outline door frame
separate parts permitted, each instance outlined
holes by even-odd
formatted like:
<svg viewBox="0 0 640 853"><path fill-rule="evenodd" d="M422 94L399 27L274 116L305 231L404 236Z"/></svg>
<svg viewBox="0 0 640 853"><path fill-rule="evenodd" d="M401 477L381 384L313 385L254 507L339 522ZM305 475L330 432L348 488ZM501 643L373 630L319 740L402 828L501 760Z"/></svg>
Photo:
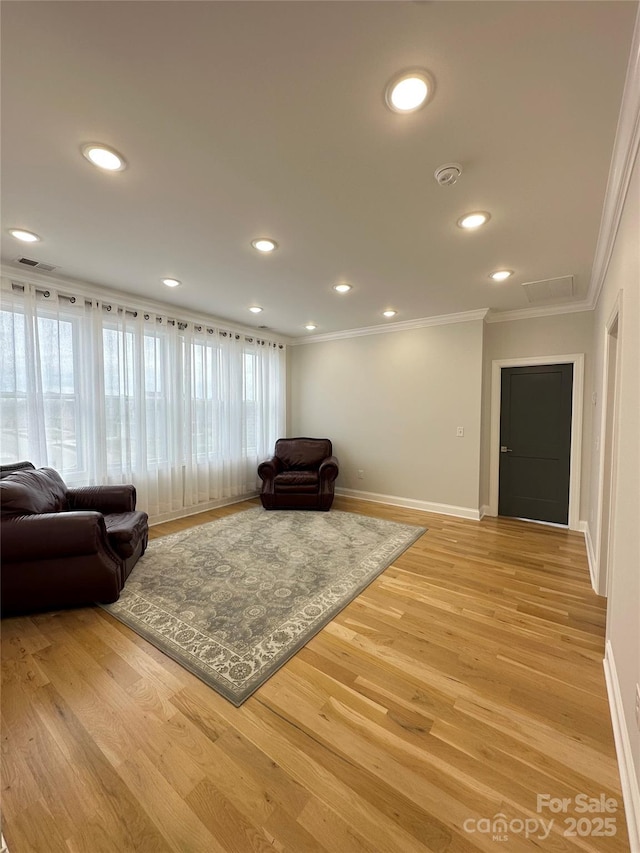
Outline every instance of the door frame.
<svg viewBox="0 0 640 853"><path fill-rule="evenodd" d="M584 353L566 354L497 359L492 361L490 441L489 494L489 515L497 517L499 490L501 382L501 371L503 367L515 367L549 365L565 363L573 363L572 405L569 499L568 527L572 530L580 530L581 526L579 518L582 440L584 378Z"/></svg>
<svg viewBox="0 0 640 853"><path fill-rule="evenodd" d="M610 568L612 552L612 521L615 517L615 500L617 476L617 453L621 359L622 292L620 289L604 327L604 355L601 399L600 442L598 459L599 473L597 492L595 554L596 591L599 595L609 597L609 588L611 575ZM605 467L608 455L610 463L608 482L608 494L604 492L607 485ZM611 425L608 425L608 413L611 413ZM615 353L615 362L612 370L612 357ZM615 344L611 341L615 336ZM607 618L607 634L609 624Z"/></svg>

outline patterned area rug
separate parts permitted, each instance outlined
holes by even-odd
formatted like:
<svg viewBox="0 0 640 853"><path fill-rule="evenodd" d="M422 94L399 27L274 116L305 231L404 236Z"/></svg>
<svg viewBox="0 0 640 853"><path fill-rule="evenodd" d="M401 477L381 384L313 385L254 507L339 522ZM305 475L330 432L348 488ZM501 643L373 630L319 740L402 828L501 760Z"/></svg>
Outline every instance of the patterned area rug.
<svg viewBox="0 0 640 853"><path fill-rule="evenodd" d="M132 572L118 601L104 608L238 706L418 538L426 529L345 512L271 511L255 508L149 542L149 548Z"/></svg>

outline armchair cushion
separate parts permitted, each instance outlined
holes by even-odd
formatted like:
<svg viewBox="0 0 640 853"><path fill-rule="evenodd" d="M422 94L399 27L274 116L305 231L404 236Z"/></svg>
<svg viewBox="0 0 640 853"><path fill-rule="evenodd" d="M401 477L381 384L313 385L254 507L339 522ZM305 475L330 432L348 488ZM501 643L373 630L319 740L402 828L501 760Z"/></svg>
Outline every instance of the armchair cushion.
<svg viewBox="0 0 640 853"><path fill-rule="evenodd" d="M7 475L0 480L0 498L2 515L18 515L59 512L66 509L66 485L60 476L54 469L44 468L35 470L24 469Z"/></svg>
<svg viewBox="0 0 640 853"><path fill-rule="evenodd" d="M317 489L319 477L317 471L289 470L276 475L275 480L275 485L276 491L283 486L311 486Z"/></svg>
<svg viewBox="0 0 640 853"><path fill-rule="evenodd" d="M35 470L35 466L29 461L22 461L13 463L0 465L0 478L3 478L16 471L28 469L31 470Z"/></svg>
<svg viewBox="0 0 640 853"><path fill-rule="evenodd" d="M331 442L327 439L299 438L280 439L276 442L275 455L281 462L284 470L299 470L318 469L325 458L331 456L332 452Z"/></svg>
<svg viewBox="0 0 640 853"><path fill-rule="evenodd" d="M275 493L318 493L319 478L317 472L309 471L294 471L282 472L275 477Z"/></svg>

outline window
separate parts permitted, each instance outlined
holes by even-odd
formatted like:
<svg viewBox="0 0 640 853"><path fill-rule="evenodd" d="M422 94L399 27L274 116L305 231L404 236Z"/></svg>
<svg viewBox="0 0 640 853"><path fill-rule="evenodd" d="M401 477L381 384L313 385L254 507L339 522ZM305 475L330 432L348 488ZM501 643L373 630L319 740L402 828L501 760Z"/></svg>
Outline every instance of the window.
<svg viewBox="0 0 640 853"><path fill-rule="evenodd" d="M7 462L24 459L56 468L70 484L120 482L133 482L138 490L139 505L153 516L201 503L245 494L257 488L257 462L269 455L284 426L285 353L282 346L150 314L141 314L124 306L105 306L98 300L76 300L54 294L46 298L31 285L18 292L5 286L0 321L1 458Z"/></svg>
<svg viewBox="0 0 640 853"><path fill-rule="evenodd" d="M37 343L33 348L33 360L27 363L27 339L30 333L29 322L23 312L11 312L3 310L0 314L0 333L2 337L2 366L0 383L2 398L2 443L1 452L3 461L17 461L29 457L30 443L29 438L34 419L39 419L49 453L49 465L70 472L80 471L83 466L83 448L80 439L82 431L79 427L80 409L76 379L77 371L77 329L73 321L44 316L33 318L33 337ZM28 394L28 389L32 384L36 390L35 398Z"/></svg>

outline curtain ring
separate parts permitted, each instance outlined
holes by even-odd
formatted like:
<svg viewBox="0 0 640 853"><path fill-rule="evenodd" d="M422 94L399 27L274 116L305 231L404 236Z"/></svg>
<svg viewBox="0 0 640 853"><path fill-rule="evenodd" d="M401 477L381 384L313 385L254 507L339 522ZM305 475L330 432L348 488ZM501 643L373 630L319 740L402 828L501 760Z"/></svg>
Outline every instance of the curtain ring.
<svg viewBox="0 0 640 853"><path fill-rule="evenodd" d="M73 304L76 302L76 297L72 296L71 298L70 296L70 303Z"/></svg>
<svg viewBox="0 0 640 853"><path fill-rule="evenodd" d="M105 307L108 313L109 312L112 310L112 306L110 305L108 305L106 306Z"/></svg>
<svg viewBox="0 0 640 853"><path fill-rule="evenodd" d="M47 289L47 291L44 291L43 294L45 298L49 298L50 297L50 293Z"/></svg>

